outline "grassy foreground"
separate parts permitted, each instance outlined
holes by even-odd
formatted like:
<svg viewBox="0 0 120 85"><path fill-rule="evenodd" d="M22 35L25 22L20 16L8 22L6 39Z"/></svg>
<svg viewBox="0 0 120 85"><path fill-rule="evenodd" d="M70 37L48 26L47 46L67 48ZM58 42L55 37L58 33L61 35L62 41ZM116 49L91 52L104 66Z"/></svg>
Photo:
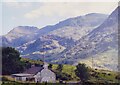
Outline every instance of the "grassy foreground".
<svg viewBox="0 0 120 85"><path fill-rule="evenodd" d="M120 83L120 80L115 77L118 75L118 72L110 71L106 70L94 69L89 68L90 70L89 71L90 75L90 79L88 80L89 82L98 83L98 82L103 83L110 83L108 84L113 83ZM62 72L69 74L70 74L73 79L73 81L80 81L80 79L76 76L74 70L77 68L75 66L67 65L63 65L63 69ZM56 69L58 65L53 65L53 70Z"/></svg>

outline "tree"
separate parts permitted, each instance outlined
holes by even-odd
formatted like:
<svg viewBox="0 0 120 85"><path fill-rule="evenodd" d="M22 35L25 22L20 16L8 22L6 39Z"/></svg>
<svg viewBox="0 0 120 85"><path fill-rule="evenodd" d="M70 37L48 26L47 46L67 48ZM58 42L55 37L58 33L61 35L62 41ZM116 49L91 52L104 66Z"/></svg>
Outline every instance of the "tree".
<svg viewBox="0 0 120 85"><path fill-rule="evenodd" d="M57 68L58 71L61 72L62 72L63 66L62 64L59 64Z"/></svg>
<svg viewBox="0 0 120 85"><path fill-rule="evenodd" d="M54 65L50 64L49 64L48 68L51 69L52 69L52 66Z"/></svg>
<svg viewBox="0 0 120 85"><path fill-rule="evenodd" d="M85 64L78 64L76 67L75 73L77 77L78 76L81 80L81 82L83 82L87 80L88 80L90 75L89 76L89 71Z"/></svg>
<svg viewBox="0 0 120 85"><path fill-rule="evenodd" d="M2 73L3 75L7 75L15 73L22 72L24 69L23 64L20 60L21 58L20 57L20 53L18 51L11 47L2 47Z"/></svg>

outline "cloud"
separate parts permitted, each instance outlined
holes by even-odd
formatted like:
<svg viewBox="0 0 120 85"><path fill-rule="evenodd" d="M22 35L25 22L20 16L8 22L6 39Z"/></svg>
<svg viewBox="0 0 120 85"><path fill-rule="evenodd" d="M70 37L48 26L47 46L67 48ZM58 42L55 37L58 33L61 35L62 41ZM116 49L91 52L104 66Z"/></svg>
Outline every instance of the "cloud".
<svg viewBox="0 0 120 85"><path fill-rule="evenodd" d="M23 8L26 7L24 8L32 6L32 3L28 2L16 2L13 0L15 2L4 2L4 4L8 7L21 8Z"/></svg>
<svg viewBox="0 0 120 85"><path fill-rule="evenodd" d="M25 15L26 18L30 18L30 19L42 17L44 16L47 17L59 16L61 17L65 16L63 17L68 16L72 16L81 15L79 14L83 12L82 11L80 12L79 8L80 8L78 3L72 4L74 3L43 3L45 4L41 7L26 14Z"/></svg>
<svg viewBox="0 0 120 85"><path fill-rule="evenodd" d="M2 0L2 2L118 2L120 0L97 0L99 1L93 0Z"/></svg>
<svg viewBox="0 0 120 85"><path fill-rule="evenodd" d="M63 3L58 2L60 3L54 2L49 3L51 2L47 3L45 3L39 8L35 9L30 12L25 14L24 17L28 18L29 19L36 19L42 17L52 17L56 16L63 17L72 17L82 15L89 13L93 13L91 12L97 13L95 12L109 14L117 7L117 3L109 2L99 3L101 2L97 3L99 2L94 3L88 2L83 2L75 3L77 2L70 3L72 2L67 3L66 1L66 3L62 2Z"/></svg>
<svg viewBox="0 0 120 85"><path fill-rule="evenodd" d="M2 0L2 2L17 2L17 0Z"/></svg>

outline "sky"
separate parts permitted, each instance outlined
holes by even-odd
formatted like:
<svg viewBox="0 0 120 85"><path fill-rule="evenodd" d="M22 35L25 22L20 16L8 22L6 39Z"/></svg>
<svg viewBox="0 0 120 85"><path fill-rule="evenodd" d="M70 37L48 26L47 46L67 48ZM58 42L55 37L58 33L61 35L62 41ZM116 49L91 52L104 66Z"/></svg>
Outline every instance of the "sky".
<svg viewBox="0 0 120 85"><path fill-rule="evenodd" d="M0 24L0 26L2 29L2 31L0 31L0 34L3 35L7 34L9 31L18 26L34 26L40 28L41 28L48 25L53 25L59 22L68 18L79 16L81 16L90 13L98 13L109 14L117 8L117 2L32 2L34 1L28 2L18 2L13 0L11 1L8 0L8 1L5 0L4 2L0 3L0 7L2 4L2 8L0 10L3 13L0 13L0 19L2 16L2 21L0 21L3 24Z"/></svg>

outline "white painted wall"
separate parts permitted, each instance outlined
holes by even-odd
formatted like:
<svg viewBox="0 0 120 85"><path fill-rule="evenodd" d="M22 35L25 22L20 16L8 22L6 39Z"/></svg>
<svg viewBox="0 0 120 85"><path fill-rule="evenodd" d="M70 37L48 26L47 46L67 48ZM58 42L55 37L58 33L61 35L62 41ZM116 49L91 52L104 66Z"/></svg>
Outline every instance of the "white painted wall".
<svg viewBox="0 0 120 85"><path fill-rule="evenodd" d="M41 72L41 82L50 82L55 83L56 81L56 77L55 73L50 70L46 68L44 68Z"/></svg>
<svg viewBox="0 0 120 85"><path fill-rule="evenodd" d="M40 82L41 80L41 73L39 72L33 77L35 78L35 82Z"/></svg>
<svg viewBox="0 0 120 85"><path fill-rule="evenodd" d="M15 77L15 81L24 81L22 82L26 81L26 77Z"/></svg>
<svg viewBox="0 0 120 85"><path fill-rule="evenodd" d="M26 81L26 77L22 77L22 81Z"/></svg>
<svg viewBox="0 0 120 85"><path fill-rule="evenodd" d="M40 83L45 82L50 82L55 83L56 81L56 77L55 73L48 69L49 68L45 68L40 72L39 72L34 76L35 80L35 82L42 82Z"/></svg>

